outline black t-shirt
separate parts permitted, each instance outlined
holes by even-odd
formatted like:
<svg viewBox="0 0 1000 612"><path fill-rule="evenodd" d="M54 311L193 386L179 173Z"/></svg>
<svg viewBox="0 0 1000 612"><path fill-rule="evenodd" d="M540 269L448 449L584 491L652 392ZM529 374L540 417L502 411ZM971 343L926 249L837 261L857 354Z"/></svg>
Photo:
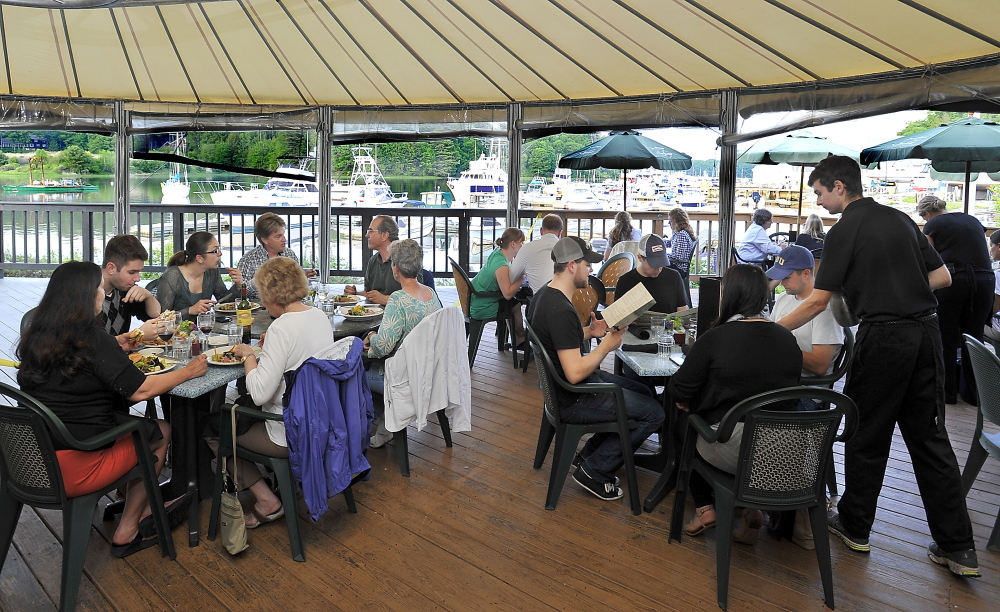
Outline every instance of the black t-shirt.
<svg viewBox="0 0 1000 612"><path fill-rule="evenodd" d="M683 364L670 380L669 391L674 402L689 403L691 414L698 414L710 424L718 423L729 409L748 397L771 390L798 385L802 366L802 353L792 333L783 326L767 321L733 321L711 329L700 336L692 347ZM788 406L776 405L770 408L777 410L795 408L793 402Z"/></svg>
<svg viewBox="0 0 1000 612"><path fill-rule="evenodd" d="M936 312L937 301L928 284L927 273L943 266L942 260L913 221L901 211L879 204L870 198L863 198L848 204L841 218L830 230L825 241L822 264L817 274L815 288L826 291L843 291L850 308L862 321L875 322L921 317Z"/></svg>
<svg viewBox="0 0 1000 612"><path fill-rule="evenodd" d="M567 349L579 350L584 340L584 332L578 315L572 303L561 290L545 285L533 298L529 306L527 314L530 325L553 363L557 374L565 379L565 375L560 362L557 351ZM580 394L567 391L556 385L554 390L559 408L565 408L576 402Z"/></svg>
<svg viewBox="0 0 1000 612"><path fill-rule="evenodd" d="M84 366L71 378L63 378L57 374L44 384L36 385L22 379L19 372L18 381L21 389L39 400L61 419L73 436L81 440L103 433L120 423L120 416L115 411L116 405L124 406L123 402L114 400L116 395L126 398L134 394L145 381L145 376L132 364L115 339L95 324L86 334L87 356Z"/></svg>
<svg viewBox="0 0 1000 612"><path fill-rule="evenodd" d="M615 292L616 296L621 296L640 283L644 285L656 302L650 310L661 313L672 313L683 307L687 308L687 301L682 278L678 272L665 266L657 277L647 277L640 274L637 268L624 274L619 278Z"/></svg>
<svg viewBox="0 0 1000 612"><path fill-rule="evenodd" d="M933 240L935 249L944 262L960 266L971 265L978 271L991 272L990 258L985 237L985 229L979 220L968 214L955 212L940 215L931 219L925 224L923 233Z"/></svg>

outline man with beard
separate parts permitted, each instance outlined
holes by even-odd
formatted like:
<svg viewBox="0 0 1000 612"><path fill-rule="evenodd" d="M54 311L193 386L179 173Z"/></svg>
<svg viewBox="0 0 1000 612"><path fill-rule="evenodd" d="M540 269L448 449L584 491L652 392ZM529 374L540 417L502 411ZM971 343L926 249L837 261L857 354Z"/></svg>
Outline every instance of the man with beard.
<svg viewBox="0 0 1000 612"><path fill-rule="evenodd" d="M624 330L609 330L605 321L592 318L589 326L583 328L570 298L577 289L587 287L592 264L602 261L602 257L591 250L585 241L577 237L567 237L559 240L552 249L554 279L534 297L528 309L529 322L559 375L572 384L595 382L611 382L622 386L628 417L637 421L638 427L631 432L632 453L663 423L664 410L644 385L603 372L599 368L604 358L621 344ZM600 433L592 436L574 460L574 479L594 495L605 500L615 500L624 496L615 475L624 463L623 449L617 433ZM613 419L614 396L608 393L594 394L573 393L556 386L554 391L562 419L571 423L587 423ZM593 351L584 354L581 347L592 338L604 338Z"/></svg>

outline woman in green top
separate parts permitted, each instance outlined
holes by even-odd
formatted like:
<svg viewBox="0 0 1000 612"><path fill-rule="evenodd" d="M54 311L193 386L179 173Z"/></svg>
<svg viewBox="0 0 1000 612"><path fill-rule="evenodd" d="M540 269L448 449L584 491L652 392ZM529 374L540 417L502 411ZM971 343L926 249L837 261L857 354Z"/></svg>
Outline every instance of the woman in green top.
<svg viewBox="0 0 1000 612"><path fill-rule="evenodd" d="M515 279L510 279L510 263L523 245L525 240L523 232L517 228L507 228L495 243L498 248L492 252L481 270L472 280L472 287L479 292L500 292L505 299L512 299L523 282L523 275ZM470 315L472 319L483 320L495 317L499 309L500 297L482 298L473 294L470 305Z"/></svg>

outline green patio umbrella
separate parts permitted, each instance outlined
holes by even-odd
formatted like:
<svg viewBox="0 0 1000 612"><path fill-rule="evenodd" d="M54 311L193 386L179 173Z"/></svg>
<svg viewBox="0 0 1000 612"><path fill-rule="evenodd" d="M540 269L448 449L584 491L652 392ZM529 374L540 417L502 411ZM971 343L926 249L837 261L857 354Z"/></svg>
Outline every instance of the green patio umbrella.
<svg viewBox="0 0 1000 612"><path fill-rule="evenodd" d="M749 163L774 165L783 163L801 167L797 222L799 226L801 217L804 185L804 171L807 166L812 167L830 155L840 155L850 157L856 161L859 157L859 152L803 130L786 135L759 141L746 149L739 155L738 161Z"/></svg>
<svg viewBox="0 0 1000 612"><path fill-rule="evenodd" d="M964 172L965 181L964 194L964 211L968 213L970 180L972 172L1000 172L1000 125L974 117L964 119L892 140L863 150L861 154L861 164L866 165L878 162L905 159L929 159L934 170L950 173Z"/></svg>
<svg viewBox="0 0 1000 612"><path fill-rule="evenodd" d="M587 146L564 156L558 161L558 167L580 170L602 168L623 170L623 210L627 205L627 169L635 169L656 168L662 170L686 170L692 168L691 157L644 136L633 130L611 131L607 137L594 142Z"/></svg>

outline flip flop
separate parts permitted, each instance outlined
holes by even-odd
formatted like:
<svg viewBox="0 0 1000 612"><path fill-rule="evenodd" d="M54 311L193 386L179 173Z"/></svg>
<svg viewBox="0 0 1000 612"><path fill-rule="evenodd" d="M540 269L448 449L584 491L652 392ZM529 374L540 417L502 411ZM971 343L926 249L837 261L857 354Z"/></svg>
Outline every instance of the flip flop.
<svg viewBox="0 0 1000 612"><path fill-rule="evenodd" d="M158 537L154 537L150 539L144 539L138 533L134 540L127 544L117 545L111 544L111 555L115 558L124 558L140 551L158 544Z"/></svg>
<svg viewBox="0 0 1000 612"><path fill-rule="evenodd" d="M192 497L191 492L189 491L166 506L168 526L171 530L179 525L187 517ZM152 514L139 521L138 532L140 537L147 538L156 535L155 523Z"/></svg>
<svg viewBox="0 0 1000 612"><path fill-rule="evenodd" d="M247 529L254 529L264 524L278 520L284 516L284 507L282 506L276 511L269 515L262 515L256 508L255 504L251 509L251 513L256 517L257 521L256 523L246 525Z"/></svg>

